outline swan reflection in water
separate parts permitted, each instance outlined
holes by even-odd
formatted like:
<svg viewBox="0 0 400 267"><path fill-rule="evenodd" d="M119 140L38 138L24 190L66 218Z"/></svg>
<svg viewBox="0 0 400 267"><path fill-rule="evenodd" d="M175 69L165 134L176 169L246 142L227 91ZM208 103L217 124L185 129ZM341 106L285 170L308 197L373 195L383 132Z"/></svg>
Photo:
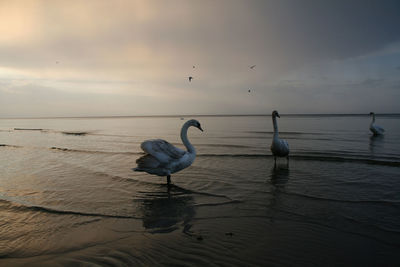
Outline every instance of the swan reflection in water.
<svg viewBox="0 0 400 267"><path fill-rule="evenodd" d="M283 188L288 181L290 172L288 168L277 168L275 167L271 169L270 180L271 178L271 183L277 188L281 187Z"/></svg>
<svg viewBox="0 0 400 267"><path fill-rule="evenodd" d="M369 144L369 149L372 154L373 154L380 151L379 150L384 148L384 135L371 135L369 139L370 139Z"/></svg>
<svg viewBox="0 0 400 267"><path fill-rule="evenodd" d="M289 179L290 172L288 168L278 168L274 166L271 170L270 174L271 190L271 196L273 196L269 199L268 212L271 217L270 218L271 222L274 222L275 217L279 214L280 207L282 200L280 199L285 197L280 194L285 190L285 187Z"/></svg>
<svg viewBox="0 0 400 267"><path fill-rule="evenodd" d="M147 192L141 207L143 215L143 225L146 229L151 230L152 233L168 233L179 229L179 224L184 225L188 224L195 215L194 202L193 196L192 196L190 191L184 189L174 185L161 185L160 190L153 192Z"/></svg>

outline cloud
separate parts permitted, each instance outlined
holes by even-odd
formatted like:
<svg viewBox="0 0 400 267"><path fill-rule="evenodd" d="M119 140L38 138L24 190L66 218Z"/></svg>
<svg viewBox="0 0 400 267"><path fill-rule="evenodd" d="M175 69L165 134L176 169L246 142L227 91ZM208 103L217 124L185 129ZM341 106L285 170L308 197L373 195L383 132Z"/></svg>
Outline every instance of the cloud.
<svg viewBox="0 0 400 267"><path fill-rule="evenodd" d="M240 1L234 0L206 1L101 1L78 2L50 1L0 1L0 13L2 20L0 43L0 78L3 82L2 97L7 97L8 114L46 114L46 102L64 104L48 106L47 112L63 114L78 113L82 115L106 112L118 114L226 113L269 113L270 108L278 106L293 112L312 111L313 105L306 104L319 96L320 100L331 101L323 96L332 94L332 88L344 88L348 84L348 98L357 98L358 91L351 87L364 82L365 87L380 86L389 90L388 97L392 97L390 86L397 83L400 33L399 2L390 0L320 1L316 0L294 1ZM29 92L41 96L42 107L22 98ZM255 91L250 97L242 95L243 89ZM336 110L333 104L326 107L326 112ZM194 76L193 83L188 83L187 76ZM21 94L12 97L10 89ZM253 71L248 68L254 64L258 65ZM21 105L14 109L13 100Z"/></svg>
<svg viewBox="0 0 400 267"><path fill-rule="evenodd" d="M186 61L231 69L232 63L245 64L256 60L268 65L272 69L282 67L287 68L312 60L317 60L322 58L339 59L367 54L399 39L398 28L400 21L397 15L399 5L397 1L328 1L287 1L248 2L238 1L204 1L200 3L193 1L120 1L116 3L105 1L88 1L84 3L43 2L39 1L26 7L21 4L19 9L28 14L31 19L23 28L17 26L14 32L25 30L35 33L32 42L22 42L18 39L11 45L2 45L2 64L23 64L46 67L58 60L75 67L120 69L128 67L161 65L169 66ZM2 1L2 6L9 6L8 2Z"/></svg>

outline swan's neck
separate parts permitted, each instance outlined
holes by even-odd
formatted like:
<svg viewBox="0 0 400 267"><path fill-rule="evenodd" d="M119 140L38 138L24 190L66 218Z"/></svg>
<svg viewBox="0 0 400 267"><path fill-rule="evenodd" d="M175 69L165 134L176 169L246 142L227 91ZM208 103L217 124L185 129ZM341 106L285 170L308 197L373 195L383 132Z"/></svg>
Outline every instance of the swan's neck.
<svg viewBox="0 0 400 267"><path fill-rule="evenodd" d="M273 116L272 120L273 120L274 133L274 137L278 137L279 133L278 132L278 127L277 123L276 116Z"/></svg>
<svg viewBox="0 0 400 267"><path fill-rule="evenodd" d="M190 127L189 125L185 124L184 124L181 130L181 138L184 145L190 154L191 153L196 153L196 151L194 147L189 141L187 135L188 128Z"/></svg>
<svg viewBox="0 0 400 267"><path fill-rule="evenodd" d="M371 124L375 122L375 114L372 114L372 120Z"/></svg>

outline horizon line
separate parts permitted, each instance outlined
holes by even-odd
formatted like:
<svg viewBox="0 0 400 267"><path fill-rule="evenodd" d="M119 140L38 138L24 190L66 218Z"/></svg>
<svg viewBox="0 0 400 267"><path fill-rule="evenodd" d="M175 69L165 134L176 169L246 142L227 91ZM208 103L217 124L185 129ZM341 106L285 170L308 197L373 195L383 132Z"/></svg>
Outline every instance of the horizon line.
<svg viewBox="0 0 400 267"><path fill-rule="evenodd" d="M0 119L63 119L86 118L135 118L158 117L193 117L244 117L249 116L247 117L254 116L271 116L271 114L186 114L176 115L178 114L162 115L154 115L110 115L88 116L41 116L23 117L25 116L17 117L0 117ZM369 116L369 113L286 113L280 114L283 116ZM387 116L400 115L400 113L375 113L375 115L382 116Z"/></svg>

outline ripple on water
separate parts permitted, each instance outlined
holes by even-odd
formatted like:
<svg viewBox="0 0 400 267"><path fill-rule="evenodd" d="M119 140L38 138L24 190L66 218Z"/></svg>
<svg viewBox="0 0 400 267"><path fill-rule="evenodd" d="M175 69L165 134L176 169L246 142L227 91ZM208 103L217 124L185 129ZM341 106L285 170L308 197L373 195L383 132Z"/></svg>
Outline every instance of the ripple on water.
<svg viewBox="0 0 400 267"><path fill-rule="evenodd" d="M0 229L0 264L8 265L38 263L58 264L141 265L201 265L258 266L267 264L272 266L303 265L378 265L383 262L393 265L400 264L397 254L400 241L399 196L400 180L396 179L399 169L395 159L374 159L345 154L327 154L323 155L294 153L288 169L285 159L278 159L278 167L274 170L272 157L266 154L234 154L200 153L193 166L172 176L173 186L167 187L164 178L131 171L138 154L102 153L79 148L76 152L69 146L56 145L53 149L22 146L18 148L2 147L1 157L4 170L0 185L2 191Z"/></svg>

